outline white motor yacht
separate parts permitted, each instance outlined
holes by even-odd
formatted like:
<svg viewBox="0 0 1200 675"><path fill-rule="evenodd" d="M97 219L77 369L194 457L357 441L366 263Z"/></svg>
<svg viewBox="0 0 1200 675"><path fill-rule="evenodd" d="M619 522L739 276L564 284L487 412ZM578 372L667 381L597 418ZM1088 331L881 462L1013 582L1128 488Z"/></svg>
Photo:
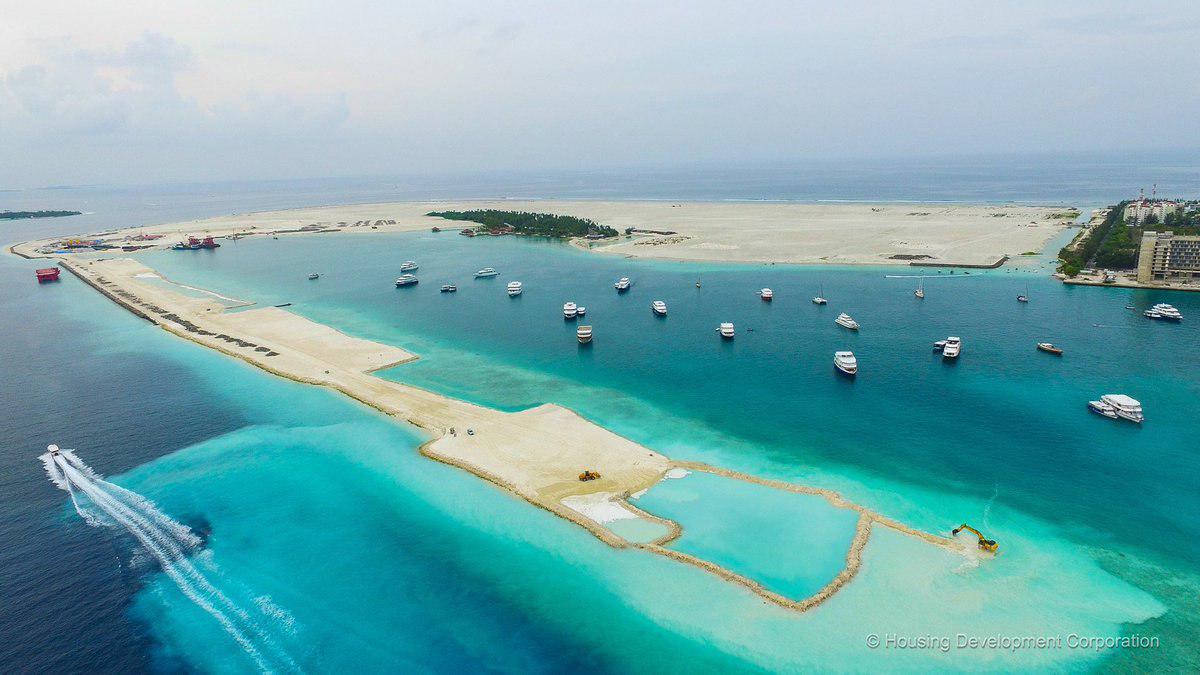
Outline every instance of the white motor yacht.
<svg viewBox="0 0 1200 675"><path fill-rule="evenodd" d="M314 280L319 279L320 274L315 272L309 274L308 277L309 280Z"/></svg>
<svg viewBox="0 0 1200 675"><path fill-rule="evenodd" d="M400 265L400 272L411 272L417 270L419 267L417 263L413 261L406 261Z"/></svg>
<svg viewBox="0 0 1200 675"><path fill-rule="evenodd" d="M859 324L846 313L842 313L835 319L835 323L851 330L859 330Z"/></svg>
<svg viewBox="0 0 1200 675"><path fill-rule="evenodd" d="M1163 303L1158 303L1153 306L1150 311L1159 315L1151 318L1160 318L1165 320L1176 321L1182 320L1182 315L1177 308L1169 304Z"/></svg>
<svg viewBox="0 0 1200 675"><path fill-rule="evenodd" d="M523 291L523 287L521 281L513 281L508 283L507 288L507 294L511 297L519 296Z"/></svg>
<svg viewBox="0 0 1200 675"><path fill-rule="evenodd" d="M493 268L488 267L477 271L474 275L475 278L482 278L493 277L498 276L499 272Z"/></svg>
<svg viewBox="0 0 1200 675"><path fill-rule="evenodd" d="M946 340L940 340L933 343L933 351L938 351L938 352L942 351L945 347L947 342Z"/></svg>
<svg viewBox="0 0 1200 675"><path fill-rule="evenodd" d="M578 309L576 303L572 302L568 302L563 305L563 314L565 319L575 319L578 313Z"/></svg>
<svg viewBox="0 0 1200 675"><path fill-rule="evenodd" d="M952 359L957 358L961 353L962 345L961 338L952 336L947 338L942 350L943 358Z"/></svg>
<svg viewBox="0 0 1200 675"><path fill-rule="evenodd" d="M855 355L849 351L836 351L834 357L834 364L838 371L850 376L855 376L857 373L857 361Z"/></svg>
<svg viewBox="0 0 1200 675"><path fill-rule="evenodd" d="M664 301L659 300L655 300L652 304L652 309L654 313L660 316L665 316L667 313L667 307Z"/></svg>
<svg viewBox="0 0 1200 675"><path fill-rule="evenodd" d="M923 281L918 283L918 287L914 292L914 296L919 299L923 299L925 297L925 293L923 289Z"/></svg>
<svg viewBox="0 0 1200 675"><path fill-rule="evenodd" d="M621 277L618 281L614 283L614 287L619 293L627 291L631 285L631 280L627 277Z"/></svg>
<svg viewBox="0 0 1200 675"><path fill-rule="evenodd" d="M415 275L411 274L403 274L395 280L395 285L398 287L413 285L417 284L419 281Z"/></svg>
<svg viewBox="0 0 1200 675"><path fill-rule="evenodd" d="M1140 402L1124 394L1106 394L1101 397L1101 401L1111 406L1118 417L1137 423L1144 422L1144 415Z"/></svg>
<svg viewBox="0 0 1200 675"><path fill-rule="evenodd" d="M727 339L733 339L735 335L735 328L733 323L729 322L724 322L720 324L719 329L718 329L722 338Z"/></svg>
<svg viewBox="0 0 1200 675"><path fill-rule="evenodd" d="M580 344L587 344L591 342L593 335L592 325L580 325L577 330L577 339Z"/></svg>
<svg viewBox="0 0 1200 675"><path fill-rule="evenodd" d="M773 290L769 288L762 288L759 293L762 300L768 302L773 300Z"/></svg>
<svg viewBox="0 0 1200 675"><path fill-rule="evenodd" d="M587 310L585 306L581 305L577 307L577 316L581 317L585 315Z"/></svg>
<svg viewBox="0 0 1200 675"><path fill-rule="evenodd" d="M441 287L440 291L444 293L453 293L457 291L456 285L452 284L446 284Z"/></svg>

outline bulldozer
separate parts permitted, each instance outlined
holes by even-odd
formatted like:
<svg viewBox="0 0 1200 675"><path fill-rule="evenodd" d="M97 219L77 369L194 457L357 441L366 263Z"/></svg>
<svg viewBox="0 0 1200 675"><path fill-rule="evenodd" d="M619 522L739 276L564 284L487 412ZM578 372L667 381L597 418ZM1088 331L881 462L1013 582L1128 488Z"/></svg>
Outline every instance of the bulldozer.
<svg viewBox="0 0 1200 675"><path fill-rule="evenodd" d="M952 530L952 536L956 536L960 531L965 530L972 532L978 537L978 545L981 550L994 553L998 548L998 543L994 540L985 538L978 530L965 523Z"/></svg>
<svg viewBox="0 0 1200 675"><path fill-rule="evenodd" d="M578 478L580 482L585 482L598 479L602 476L598 472L590 470L586 470L579 474Z"/></svg>

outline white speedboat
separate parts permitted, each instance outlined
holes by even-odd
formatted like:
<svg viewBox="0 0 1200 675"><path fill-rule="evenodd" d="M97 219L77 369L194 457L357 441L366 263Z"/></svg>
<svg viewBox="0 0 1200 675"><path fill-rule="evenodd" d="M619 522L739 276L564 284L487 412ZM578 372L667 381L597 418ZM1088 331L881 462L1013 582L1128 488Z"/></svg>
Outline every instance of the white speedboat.
<svg viewBox="0 0 1200 675"><path fill-rule="evenodd" d="M855 355L849 351L836 351L834 357L834 364L838 371L850 376L855 376L857 373L857 361Z"/></svg>
<svg viewBox="0 0 1200 675"><path fill-rule="evenodd" d="M587 310L585 306L578 306L577 309L577 316L581 317L585 315Z"/></svg>
<svg viewBox="0 0 1200 675"><path fill-rule="evenodd" d="M564 319L575 319L578 314L578 309L576 303L572 302L568 302L563 305L563 311Z"/></svg>
<svg viewBox="0 0 1200 675"><path fill-rule="evenodd" d="M827 300L823 297L818 295L812 298L812 303L819 305L823 305L827 304Z"/></svg>
<svg viewBox="0 0 1200 675"><path fill-rule="evenodd" d="M315 280L319 279L319 273L309 273L308 278L310 280Z"/></svg>
<svg viewBox="0 0 1200 675"><path fill-rule="evenodd" d="M659 300L655 300L652 304L652 309L654 313L660 316L665 316L667 313L667 307L664 301Z"/></svg>
<svg viewBox="0 0 1200 675"><path fill-rule="evenodd" d="M453 293L457 291L456 285L452 284L446 284L441 287L440 291L444 293Z"/></svg>
<svg viewBox="0 0 1200 675"><path fill-rule="evenodd" d="M508 283L507 288L507 294L511 297L519 296L523 291L523 287L521 281L513 281Z"/></svg>
<svg viewBox="0 0 1200 675"><path fill-rule="evenodd" d="M735 328L733 323L729 322L724 322L720 324L718 331L723 339L733 339L735 335Z"/></svg>
<svg viewBox="0 0 1200 675"><path fill-rule="evenodd" d="M947 340L940 340L933 343L933 351L939 352L943 350L947 344Z"/></svg>
<svg viewBox="0 0 1200 675"><path fill-rule="evenodd" d="M499 272L493 268L488 267L478 270L474 275L475 278L482 278L493 277L498 276Z"/></svg>
<svg viewBox="0 0 1200 675"><path fill-rule="evenodd" d="M943 358L950 359L956 359L961 353L962 345L961 338L952 336L947 338L942 350Z"/></svg>
<svg viewBox="0 0 1200 675"><path fill-rule="evenodd" d="M614 287L619 293L627 291L630 287L631 283L630 279L626 277L621 277L618 281L614 283Z"/></svg>
<svg viewBox="0 0 1200 675"><path fill-rule="evenodd" d="M406 261L400 265L400 272L411 272L416 270L419 268L418 264L414 261Z"/></svg>
<svg viewBox="0 0 1200 675"><path fill-rule="evenodd" d="M415 275L409 274L403 274L396 279L395 284L398 287L413 285L417 284L419 281Z"/></svg>
<svg viewBox="0 0 1200 675"><path fill-rule="evenodd" d="M577 339L580 344L587 344L591 342L593 335L592 325L580 325L577 330Z"/></svg>
<svg viewBox="0 0 1200 675"><path fill-rule="evenodd" d="M773 290L769 288L762 288L759 292L760 297L764 301L771 301L773 298Z"/></svg>
<svg viewBox="0 0 1200 675"><path fill-rule="evenodd" d="M1113 419L1118 419L1114 407L1102 401L1093 400L1088 402L1088 407L1091 412Z"/></svg>
<svg viewBox="0 0 1200 675"><path fill-rule="evenodd" d="M835 319L835 323L851 330L859 330L859 324L846 313L842 313Z"/></svg>
<svg viewBox="0 0 1200 675"><path fill-rule="evenodd" d="M1101 401L1112 407L1117 417L1137 423L1144 422L1144 415L1140 402L1124 394L1106 394L1101 397Z"/></svg>

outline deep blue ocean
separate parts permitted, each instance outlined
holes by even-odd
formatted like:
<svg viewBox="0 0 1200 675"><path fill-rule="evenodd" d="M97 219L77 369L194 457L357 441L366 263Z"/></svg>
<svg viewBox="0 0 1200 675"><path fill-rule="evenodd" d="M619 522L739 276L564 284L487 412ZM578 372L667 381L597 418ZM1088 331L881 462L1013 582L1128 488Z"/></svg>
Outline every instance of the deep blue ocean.
<svg viewBox="0 0 1200 675"><path fill-rule="evenodd" d="M770 609L708 575L653 556L609 549L584 532L461 472L416 456L422 435L335 394L285 381L172 337L123 311L70 277L50 286L33 283L33 261L0 257L0 657L2 672L249 671L256 664L164 577L124 531L86 524L44 475L37 454L57 442L206 538L202 562L234 600L255 614L298 670L563 671L1038 668L1198 668L1194 638L1200 631L1200 487L1196 416L1200 367L1195 323L1153 324L1125 307L1171 301L1189 317L1200 316L1200 296L1062 286L1046 277L1048 258L1027 269L927 278L923 303L895 268L811 268L633 262L588 254L551 242L410 234L236 241L212 255L152 254L145 261L171 279L293 310L356 335L399 344L423 358L381 375L510 411L552 400L668 455L829 487L914 526L940 532L964 519L985 525L1006 547L998 564L965 571L886 532L871 540L865 573L818 613L797 617ZM1 222L4 242L241 212L340 203L467 197L1025 202L1100 207L1157 182L1160 194L1194 195L1200 168L1184 159L1124 158L986 160L540 175L409 177L131 187L100 186L0 192L0 209L63 208L88 212L66 219ZM694 534L679 545L801 592L820 585L831 550L771 556L792 537L844 537L804 526L758 539L758 513L795 507L715 486L701 505L685 508L694 488L673 487L642 504L679 519ZM1140 651L950 655L863 652L862 634L891 627L925 632L1036 630L1159 634L1162 647ZM1143 400L1149 420L1140 428L1086 414L1086 399L1121 391ZM597 336L592 349L580 351L557 309L568 298L587 305ZM742 518L744 546L721 546L739 529L687 525L688 513ZM833 377L829 356L838 348L853 348L864 371L856 382ZM946 366L927 346L952 332L965 336L961 362ZM390 286L398 260L419 259L423 283L410 290ZM722 344L711 331L723 319L754 330ZM831 323L840 310L864 323L859 334L846 334ZM1053 340L1068 351L1060 360L1032 350L1038 340ZM504 272L498 280L471 282L468 272L490 264ZM502 283L517 277L528 290L515 301L503 296ZM610 291L616 276L634 277L634 290L621 297ZM647 305L660 297L672 308L666 320L654 319ZM812 576L789 577L781 562L802 560ZM938 587L907 593L944 566ZM832 303L824 309L807 302L819 286ZM436 293L442 279L461 284L455 297ZM766 284L777 293L769 306L752 293Z"/></svg>

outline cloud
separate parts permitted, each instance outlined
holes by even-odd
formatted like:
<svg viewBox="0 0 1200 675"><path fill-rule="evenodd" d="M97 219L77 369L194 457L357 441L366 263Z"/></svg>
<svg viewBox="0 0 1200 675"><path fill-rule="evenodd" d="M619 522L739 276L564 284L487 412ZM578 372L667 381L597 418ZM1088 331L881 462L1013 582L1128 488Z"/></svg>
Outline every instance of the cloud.
<svg viewBox="0 0 1200 675"><path fill-rule="evenodd" d="M239 91L217 103L201 104L180 90L181 77L198 66L194 50L166 35L147 32L117 49L77 49L65 40L41 43L42 62L0 74L0 166L0 183L11 183L41 172L56 175L87 171L120 175L150 171L155 163L191 167L212 175L238 171L240 158L252 153L268 156L287 154L291 146L318 138L328 144L350 117L346 96L341 94L299 95L269 90Z"/></svg>

